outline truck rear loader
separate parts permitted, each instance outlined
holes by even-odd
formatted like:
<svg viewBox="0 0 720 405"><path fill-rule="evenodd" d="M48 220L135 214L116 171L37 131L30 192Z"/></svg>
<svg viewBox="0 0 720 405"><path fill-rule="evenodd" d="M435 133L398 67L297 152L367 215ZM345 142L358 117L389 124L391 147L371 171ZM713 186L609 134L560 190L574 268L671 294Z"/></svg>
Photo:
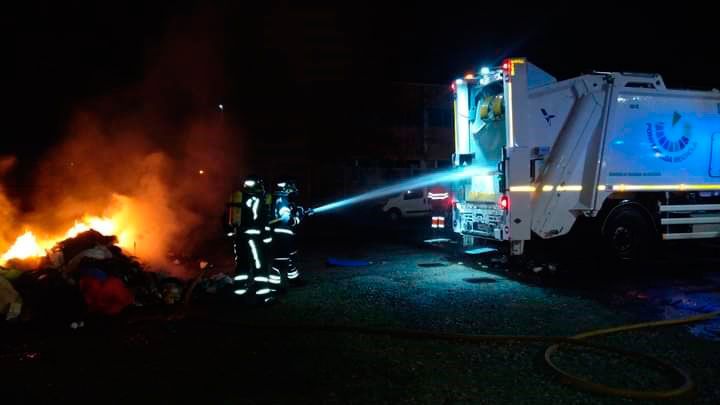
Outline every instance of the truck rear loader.
<svg viewBox="0 0 720 405"><path fill-rule="evenodd" d="M596 72L560 81L523 58L510 58L494 69L484 68L453 82L455 142L453 164L459 170L471 168L478 173L456 185L453 213L453 230L462 236L465 247L493 241L505 246L511 256L522 256L528 242L534 239L551 239L566 235L580 222L591 225L615 256L625 258L644 256L653 244L662 240L720 238L720 92L667 89L659 74Z"/></svg>

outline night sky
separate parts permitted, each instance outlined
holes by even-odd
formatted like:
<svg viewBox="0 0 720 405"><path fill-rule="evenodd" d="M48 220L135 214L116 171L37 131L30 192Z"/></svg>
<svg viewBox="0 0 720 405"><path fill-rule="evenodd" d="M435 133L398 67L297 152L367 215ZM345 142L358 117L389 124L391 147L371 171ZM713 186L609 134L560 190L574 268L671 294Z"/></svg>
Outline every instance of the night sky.
<svg viewBox="0 0 720 405"><path fill-rule="evenodd" d="M166 81L153 87L155 93L182 87L211 110L220 101L248 132L286 132L299 126L343 125L342 119L328 119L329 114L361 106L371 109L375 98L382 97L383 84L392 81L447 83L464 72L486 64L497 64L504 56L524 56L560 79L593 70L661 72L670 87L701 88L720 87L716 18L708 6L678 5L671 7L657 3L635 8L598 2L579 7L554 5L546 2L529 7L519 2L482 2L483 7L451 2L401 6L388 2L362 6L302 7L276 2L249 5L244 2L153 1L149 2L31 2L20 9L4 11L3 62L11 68L5 75L5 134L0 152L31 156L55 143L65 132L68 118L77 108L92 108L99 99L107 100L152 82ZM301 131L306 142L314 142L313 133L322 138L321 131Z"/></svg>

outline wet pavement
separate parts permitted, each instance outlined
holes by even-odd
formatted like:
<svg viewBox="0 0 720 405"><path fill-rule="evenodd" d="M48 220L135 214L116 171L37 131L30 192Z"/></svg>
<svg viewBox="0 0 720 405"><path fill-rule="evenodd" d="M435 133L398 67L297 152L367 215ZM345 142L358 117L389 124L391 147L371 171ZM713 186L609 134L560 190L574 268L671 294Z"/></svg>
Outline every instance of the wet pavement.
<svg viewBox="0 0 720 405"><path fill-rule="evenodd" d="M163 312L148 316L128 316L113 320L90 320L83 330L51 330L41 327L4 328L0 357L5 369L3 403L84 401L110 403L448 403L612 403L639 402L590 394L561 384L542 361L545 343L482 343L475 345L304 329L286 329L285 325L333 325L411 329L450 333L564 336L623 324L674 318L720 309L720 273L715 246L673 247L660 260L641 265L608 267L576 260L530 271L511 271L490 257L459 256L453 249L424 246L422 221L388 226L382 234L335 225L333 234L308 231L313 237L302 245L301 258L304 282L268 308L240 308L225 304L195 304L184 320L166 321ZM686 370L696 382L697 390L673 403L720 403L720 379L719 320L706 323L638 331L601 338L596 342L659 357ZM599 382L643 388L669 388L674 382L667 377L625 359L612 359L568 349L558 355L559 364ZM343 267L327 265L328 257L369 262L365 265Z"/></svg>

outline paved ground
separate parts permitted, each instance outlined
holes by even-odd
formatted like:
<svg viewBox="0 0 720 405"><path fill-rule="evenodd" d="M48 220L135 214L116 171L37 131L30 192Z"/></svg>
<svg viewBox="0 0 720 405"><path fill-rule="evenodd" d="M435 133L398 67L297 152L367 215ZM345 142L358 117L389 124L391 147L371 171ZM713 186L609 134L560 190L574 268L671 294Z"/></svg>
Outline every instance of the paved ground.
<svg viewBox="0 0 720 405"><path fill-rule="evenodd" d="M557 271L514 273L486 259L457 257L442 249L421 247L422 230L413 223L391 228L364 228L360 234L331 221L340 232L329 234L314 233L314 239L304 245L303 267L306 285L293 289L279 304L268 308L231 308L226 305L197 306L186 320L171 322L128 318L90 325L80 332L48 330L43 328L4 330L0 358L4 368L2 403L87 401L109 403L428 403L615 403L634 402L584 393L561 384L542 361L545 344L486 343L477 345L307 330L289 332L281 326L303 324L401 328L470 334L567 335L621 324L686 315L717 309L720 302L720 278L714 248L692 250L692 261L684 252L669 252L670 257L635 268L605 268L580 261L565 263ZM718 322L697 326L647 330L603 338L597 342L658 356L689 371L699 386L692 396L675 401L679 403L720 403ZM565 349L558 357L559 364L601 382L636 387L668 387L672 382L667 377L623 359ZM369 260L371 264L359 267L329 267L327 257ZM249 328L247 322L267 326Z"/></svg>

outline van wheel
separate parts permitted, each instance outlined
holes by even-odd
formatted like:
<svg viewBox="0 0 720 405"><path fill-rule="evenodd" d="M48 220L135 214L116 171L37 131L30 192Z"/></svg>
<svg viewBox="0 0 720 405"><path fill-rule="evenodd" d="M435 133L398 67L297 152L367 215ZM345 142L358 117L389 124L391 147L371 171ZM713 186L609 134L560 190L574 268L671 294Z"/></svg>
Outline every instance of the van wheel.
<svg viewBox="0 0 720 405"><path fill-rule="evenodd" d="M396 208L392 208L388 213L388 219L392 222L398 222L401 218L401 214L400 210Z"/></svg>
<svg viewBox="0 0 720 405"><path fill-rule="evenodd" d="M618 207L612 211L603 224L602 233L604 240L612 254L617 258L623 260L630 260L647 258L653 245L656 241L657 233L651 221L646 214L639 208L628 205Z"/></svg>

